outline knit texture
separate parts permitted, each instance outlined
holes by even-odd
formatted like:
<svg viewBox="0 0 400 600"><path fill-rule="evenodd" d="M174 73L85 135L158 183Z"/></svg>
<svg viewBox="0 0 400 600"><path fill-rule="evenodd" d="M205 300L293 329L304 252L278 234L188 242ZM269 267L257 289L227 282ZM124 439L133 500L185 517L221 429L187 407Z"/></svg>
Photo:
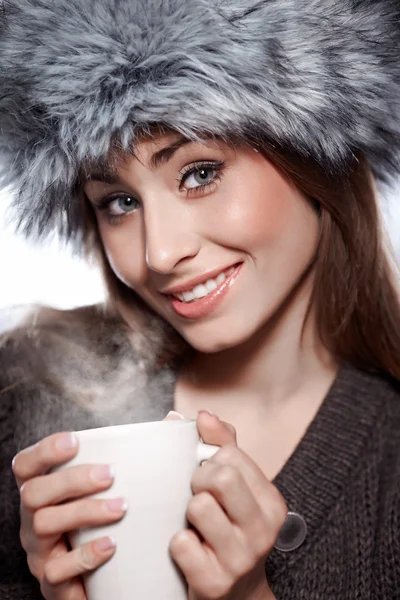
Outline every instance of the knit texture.
<svg viewBox="0 0 400 600"><path fill-rule="evenodd" d="M2 0L0 14L0 177L17 190L15 206L21 227L27 234L42 235L57 228L70 239L78 235L82 221L79 214L79 171L86 162L101 162L116 145L127 152L155 125L164 125L191 139L212 136L295 149L302 157L312 157L331 172L345 171L356 150L364 152L379 179L400 174L400 7L399 0L51 0Z"/></svg>
<svg viewBox="0 0 400 600"><path fill-rule="evenodd" d="M286 553L273 550L266 562L266 574L277 600L394 600L400 597L400 385L388 377L365 373L347 365L342 367L316 416L293 454L275 480L291 510L300 513L307 522L308 532L305 542L296 550ZM7 337L0 346L0 593L0 600L41 600L40 587L27 569L25 555L19 543L19 497L11 470L11 459L17 451L41 437L63 429L80 429L110 422L117 424L162 419L173 406L174 374L165 368L150 379L139 370L136 354L116 321L101 319L96 311L93 328L87 326L89 312L76 312L75 324L31 328ZM131 364L132 380L124 382L131 391L119 399L111 377L122 361L125 374L127 363ZM75 386L82 386L84 402L78 403ZM49 368L39 378L37 374L38 361ZM82 370L82 361L93 363L89 375ZM67 379L67 372L75 384L72 389Z"/></svg>

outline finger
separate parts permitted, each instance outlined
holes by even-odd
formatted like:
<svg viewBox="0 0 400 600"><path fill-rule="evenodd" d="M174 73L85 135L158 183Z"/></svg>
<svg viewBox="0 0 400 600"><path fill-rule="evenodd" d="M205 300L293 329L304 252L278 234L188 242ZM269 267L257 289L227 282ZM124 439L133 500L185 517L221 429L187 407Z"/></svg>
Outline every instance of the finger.
<svg viewBox="0 0 400 600"><path fill-rule="evenodd" d="M205 468L210 463L216 463L222 465L229 465L233 467L241 474L254 498L265 516L277 526L282 526L286 518L288 510L285 501L277 488L267 479L262 471L256 464L247 454L237 447L230 445L225 445L201 468Z"/></svg>
<svg viewBox="0 0 400 600"><path fill-rule="evenodd" d="M45 506L57 504L68 499L76 498L109 488L114 478L114 472L111 465L83 465L81 466L67 468L47 475L35 477L24 483L21 487L20 491L22 504L28 509L33 511Z"/></svg>
<svg viewBox="0 0 400 600"><path fill-rule="evenodd" d="M24 481L43 474L53 467L68 461L75 456L78 449L78 438L72 433L68 432L55 434L45 438L36 444L18 453L14 458L12 466L19 487Z"/></svg>
<svg viewBox="0 0 400 600"><path fill-rule="evenodd" d="M197 428L202 439L205 443L209 444L222 446L228 444L237 445L236 434L235 428L231 425L220 420L217 416L203 410L198 413L197 420Z"/></svg>
<svg viewBox="0 0 400 600"><path fill-rule="evenodd" d="M203 539L214 551L220 562L226 570L233 571L248 563L249 556L244 543L244 538L240 533L239 528L232 523L221 506L211 494L206 492L202 492L194 496L190 501L187 508L186 517L188 522L192 524Z"/></svg>
<svg viewBox="0 0 400 600"><path fill-rule="evenodd" d="M55 586L51 586L46 580L42 580L41 586L41 590L43 597L53 600L87 600L87 596L82 583L81 579L77 577Z"/></svg>
<svg viewBox="0 0 400 600"><path fill-rule="evenodd" d="M213 549L209 548L206 544L202 544L197 534L191 530L184 530L175 535L170 542L170 552L172 557L182 571L190 588L191 588L200 595L208 593L210 597L217 598L221 597L220 590L229 587L231 583L229 576L221 567ZM207 590L203 587L206 582ZM207 577L203 576L206 572Z"/></svg>
<svg viewBox="0 0 400 600"><path fill-rule="evenodd" d="M98 567L111 558L115 552L116 544L114 539L110 537L104 537L91 543L80 546L66 554L54 558L47 561L44 566L44 584L47 589L51 590L75 577L80 576Z"/></svg>
<svg viewBox="0 0 400 600"><path fill-rule="evenodd" d="M197 469L192 478L192 489L194 496L191 502L196 502L196 497L205 493L211 494L212 496L222 507L231 521L241 529L243 530L246 535L256 535L259 528L264 517L259 505L253 496L246 482L241 474L235 467L228 464L221 465L210 460L200 468Z"/></svg>
<svg viewBox="0 0 400 600"><path fill-rule="evenodd" d="M43 577L43 565L48 559L66 554L69 551L65 537L64 536L56 538L52 538L51 545L46 546L40 542L42 540L35 540L36 543L27 552L27 561L29 569L33 576L39 581L41 581ZM46 543L49 538L46 538Z"/></svg>
<svg viewBox="0 0 400 600"><path fill-rule="evenodd" d="M126 512L127 508L127 504L125 498L118 498L107 500L101 500L87 498L59 506L51 506L40 509L33 514L33 530L36 536L40 538L58 535L84 527L95 526L114 522L122 518Z"/></svg>

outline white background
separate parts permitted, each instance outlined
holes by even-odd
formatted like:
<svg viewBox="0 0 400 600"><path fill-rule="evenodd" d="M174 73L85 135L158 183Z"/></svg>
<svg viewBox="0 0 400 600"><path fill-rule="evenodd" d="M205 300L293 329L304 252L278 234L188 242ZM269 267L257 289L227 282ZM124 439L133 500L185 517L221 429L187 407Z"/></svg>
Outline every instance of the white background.
<svg viewBox="0 0 400 600"><path fill-rule="evenodd" d="M59 243L56 238L45 244L34 244L25 240L21 234L16 235L11 222L11 212L9 211L10 195L5 192L0 192L0 308L24 304L43 303L62 308L67 308L96 302L102 299L104 295L104 290L100 274L96 269L88 267L85 262L72 256L72 252Z"/></svg>
<svg viewBox="0 0 400 600"><path fill-rule="evenodd" d="M93 268L89 268L84 262L73 257L71 252L61 246L56 240L41 246L26 242L22 237L15 234L12 226L8 223L10 215L8 209L10 195L5 192L0 192L0 308L39 302L48 304L61 308L67 308L99 301L104 297L104 290L99 272ZM389 191L383 203L385 218L398 259L400 260L400 183L396 188Z"/></svg>

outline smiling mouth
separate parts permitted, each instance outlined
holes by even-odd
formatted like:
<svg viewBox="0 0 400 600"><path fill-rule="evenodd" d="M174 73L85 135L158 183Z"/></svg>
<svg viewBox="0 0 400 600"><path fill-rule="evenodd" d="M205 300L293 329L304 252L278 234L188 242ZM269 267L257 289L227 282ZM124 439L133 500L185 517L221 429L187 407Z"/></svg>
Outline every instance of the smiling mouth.
<svg viewBox="0 0 400 600"><path fill-rule="evenodd" d="M210 316L217 308L221 303L237 280L238 276L242 269L243 263L239 263L234 266L228 268L212 279L210 284L210 278L203 283L198 284L191 290L186 290L183 292L175 292L175 294L169 294L168 298L174 311L183 319L194 320Z"/></svg>
<svg viewBox="0 0 400 600"><path fill-rule="evenodd" d="M208 279L203 283L197 285L193 287L193 289L185 291L180 293L173 294L170 296L177 299L183 303L190 303L205 297L207 296L219 288L224 282L234 271L236 267L233 266L220 273L217 277Z"/></svg>

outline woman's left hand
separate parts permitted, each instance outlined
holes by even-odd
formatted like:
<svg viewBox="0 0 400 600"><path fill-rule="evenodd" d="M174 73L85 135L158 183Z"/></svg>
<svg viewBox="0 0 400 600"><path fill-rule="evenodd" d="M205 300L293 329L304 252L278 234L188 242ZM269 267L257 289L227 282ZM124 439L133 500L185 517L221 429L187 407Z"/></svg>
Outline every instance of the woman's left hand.
<svg viewBox="0 0 400 600"><path fill-rule="evenodd" d="M204 442L221 446L220 450L195 471L192 480L193 496L188 505L186 517L195 530L188 529L178 533L171 541L170 550L172 556L183 573L189 585L189 600L271 600L275 598L268 585L265 573L265 560L271 551L288 512L284 499L275 486L270 483L256 464L237 446L235 428L202 410L197 417L198 431Z"/></svg>

